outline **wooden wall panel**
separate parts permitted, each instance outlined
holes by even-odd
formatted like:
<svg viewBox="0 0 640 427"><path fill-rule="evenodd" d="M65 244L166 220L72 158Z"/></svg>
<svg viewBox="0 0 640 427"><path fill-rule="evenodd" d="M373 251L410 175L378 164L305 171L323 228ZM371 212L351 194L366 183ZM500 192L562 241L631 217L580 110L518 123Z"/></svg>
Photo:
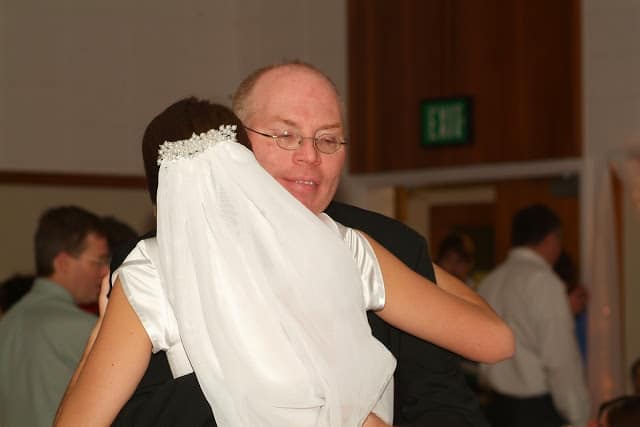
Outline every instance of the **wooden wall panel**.
<svg viewBox="0 0 640 427"><path fill-rule="evenodd" d="M352 172L375 172L429 167L530 160L579 156L581 151L580 112L579 0L556 1L498 0L401 0L393 2L381 0L348 0L349 66L349 108ZM420 146L420 103L424 98L470 95L474 100L474 142L470 146L425 148Z"/></svg>

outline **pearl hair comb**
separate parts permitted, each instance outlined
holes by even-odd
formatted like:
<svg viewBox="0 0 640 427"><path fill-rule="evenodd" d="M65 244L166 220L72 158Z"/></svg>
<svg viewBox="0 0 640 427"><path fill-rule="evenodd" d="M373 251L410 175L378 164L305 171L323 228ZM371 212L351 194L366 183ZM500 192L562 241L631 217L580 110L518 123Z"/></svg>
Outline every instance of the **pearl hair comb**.
<svg viewBox="0 0 640 427"><path fill-rule="evenodd" d="M167 141L159 146L157 165L184 159L190 159L205 151L210 147L217 143L225 141L232 142L237 142L236 135L236 125L222 125L217 129L212 129L198 135L194 133L191 138L186 140L172 141Z"/></svg>

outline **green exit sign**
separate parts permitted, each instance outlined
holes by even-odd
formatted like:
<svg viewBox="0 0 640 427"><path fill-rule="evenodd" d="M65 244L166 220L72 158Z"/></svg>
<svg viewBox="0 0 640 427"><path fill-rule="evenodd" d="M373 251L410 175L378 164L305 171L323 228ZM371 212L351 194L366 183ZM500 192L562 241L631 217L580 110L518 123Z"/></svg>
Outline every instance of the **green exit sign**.
<svg viewBox="0 0 640 427"><path fill-rule="evenodd" d="M471 142L472 107L471 98L467 97L458 97L456 98L443 98L424 100L421 105L421 113L422 135L421 141L422 145L427 147L457 145L466 144Z"/></svg>

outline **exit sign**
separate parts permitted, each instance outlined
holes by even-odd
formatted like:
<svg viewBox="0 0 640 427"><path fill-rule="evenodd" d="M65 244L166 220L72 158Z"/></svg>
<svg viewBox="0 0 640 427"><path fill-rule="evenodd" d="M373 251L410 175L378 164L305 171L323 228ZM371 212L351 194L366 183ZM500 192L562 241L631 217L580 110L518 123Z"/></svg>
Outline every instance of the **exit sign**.
<svg viewBox="0 0 640 427"><path fill-rule="evenodd" d="M470 97L459 97L455 98L441 98L425 100L421 103L422 145L428 147L439 146L460 145L470 143L472 135L472 103Z"/></svg>

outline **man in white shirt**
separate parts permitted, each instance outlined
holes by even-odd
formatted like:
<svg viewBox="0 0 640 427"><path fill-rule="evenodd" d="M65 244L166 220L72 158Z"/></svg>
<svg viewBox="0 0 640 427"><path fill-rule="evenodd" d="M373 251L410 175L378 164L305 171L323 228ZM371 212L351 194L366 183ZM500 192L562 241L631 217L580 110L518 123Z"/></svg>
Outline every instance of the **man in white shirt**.
<svg viewBox="0 0 640 427"><path fill-rule="evenodd" d="M562 250L560 219L545 205L532 205L517 212L512 223L512 248L506 260L493 271L479 286L479 292L513 330L516 338L516 353L513 358L493 365L481 365L481 375L497 394L488 414L494 427L552 427L560 427L568 424L574 427L583 427L587 425L589 414L589 398L584 375L583 365L574 333L574 323L564 285L552 269Z"/></svg>

